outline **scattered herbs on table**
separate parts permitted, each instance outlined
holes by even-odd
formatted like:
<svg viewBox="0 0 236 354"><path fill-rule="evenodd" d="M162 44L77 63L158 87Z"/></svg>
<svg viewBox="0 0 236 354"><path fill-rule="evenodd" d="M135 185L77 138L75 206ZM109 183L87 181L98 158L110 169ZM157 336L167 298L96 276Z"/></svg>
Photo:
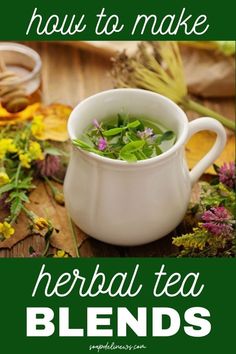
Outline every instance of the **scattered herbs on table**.
<svg viewBox="0 0 236 354"><path fill-rule="evenodd" d="M228 164L224 164L220 167L214 166L218 176L210 183L206 182L200 182L201 193L199 202L191 207L192 216L198 221L192 232L178 237L173 237L173 244L180 248L180 252L179 257L235 257L236 248L235 239L235 215L236 211L235 188L235 162L231 162Z"/></svg>
<svg viewBox="0 0 236 354"><path fill-rule="evenodd" d="M155 122L143 119L139 119L131 118L126 115L118 114L116 119L106 119L100 123L95 119L92 126L89 126L80 139L73 140L74 145L84 150L95 153L99 155L113 159L123 160L129 162L135 162L139 160L143 160L158 156L171 147L175 143L176 137L174 132L170 130L162 130Z"/></svg>
<svg viewBox="0 0 236 354"><path fill-rule="evenodd" d="M22 125L5 126L0 133L0 207L2 216L0 220L0 240L3 241L13 236L15 232L15 228L19 215L23 212L27 217L31 231L40 234L45 237L46 244L55 229L50 220L35 214L30 208L29 193L35 188L34 181L35 178L41 178L47 183L51 190L54 198L60 204L64 203L63 195L54 185L52 181L60 166L60 158L63 152L48 142L39 140L38 137L43 128L43 121L40 116L36 116L33 120Z"/></svg>

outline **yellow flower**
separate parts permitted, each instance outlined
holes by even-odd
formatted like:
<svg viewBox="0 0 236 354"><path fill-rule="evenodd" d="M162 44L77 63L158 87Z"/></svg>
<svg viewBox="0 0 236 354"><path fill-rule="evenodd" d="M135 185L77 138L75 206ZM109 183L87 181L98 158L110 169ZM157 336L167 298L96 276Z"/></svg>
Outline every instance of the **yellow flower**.
<svg viewBox="0 0 236 354"><path fill-rule="evenodd" d="M56 191L54 195L54 198L57 203L61 205L64 205L65 204L63 192L62 194L60 191Z"/></svg>
<svg viewBox="0 0 236 354"><path fill-rule="evenodd" d="M42 134L45 128L43 121L43 115L37 115L39 116L35 116L32 122L31 126L31 130L32 134L34 137L39 138Z"/></svg>
<svg viewBox="0 0 236 354"><path fill-rule="evenodd" d="M25 140L27 136L25 131L24 131L20 134L20 138L23 140Z"/></svg>
<svg viewBox="0 0 236 354"><path fill-rule="evenodd" d="M15 144L12 139L7 139L10 140L8 147L8 150L6 151L13 153L17 152L17 148Z"/></svg>
<svg viewBox="0 0 236 354"><path fill-rule="evenodd" d="M68 254L63 250L58 250L54 256L52 257L57 258L68 258Z"/></svg>
<svg viewBox="0 0 236 354"><path fill-rule="evenodd" d="M22 166L26 168L30 168L31 167L30 163L35 160L43 160L44 158L43 151L42 153L41 147L39 143L34 141L30 141L29 146L29 150L26 152L20 151L19 154L19 159L21 163Z"/></svg>
<svg viewBox="0 0 236 354"><path fill-rule="evenodd" d="M26 153L20 152L19 157L19 159L21 163L22 167L29 168L30 168L31 157L30 157L28 153Z"/></svg>
<svg viewBox="0 0 236 354"><path fill-rule="evenodd" d="M13 227L7 222L6 221L2 223L0 223L0 235L4 237L6 239L10 238L14 233L15 231Z"/></svg>
<svg viewBox="0 0 236 354"><path fill-rule="evenodd" d="M17 149L13 141L13 139L9 139L11 138L7 139L1 139L0 144L0 159L2 159L4 158L6 153L9 152L13 153L18 151L17 150Z"/></svg>
<svg viewBox="0 0 236 354"><path fill-rule="evenodd" d="M33 219L33 222L35 229L40 230L42 230L49 227L49 223L45 218L41 217L35 217L37 218Z"/></svg>
<svg viewBox="0 0 236 354"><path fill-rule="evenodd" d="M40 144L38 142L30 141L29 150L29 155L30 153L31 160L43 160L44 158L43 152L42 152Z"/></svg>
<svg viewBox="0 0 236 354"><path fill-rule="evenodd" d="M0 186L4 185L10 182L10 179L8 175L6 175L8 174L4 172L0 172Z"/></svg>

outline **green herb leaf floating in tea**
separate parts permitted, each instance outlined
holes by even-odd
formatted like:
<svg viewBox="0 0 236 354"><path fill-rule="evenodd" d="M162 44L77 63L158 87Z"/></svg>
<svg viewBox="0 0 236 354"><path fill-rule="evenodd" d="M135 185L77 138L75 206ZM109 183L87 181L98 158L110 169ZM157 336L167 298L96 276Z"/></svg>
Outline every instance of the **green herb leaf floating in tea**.
<svg viewBox="0 0 236 354"><path fill-rule="evenodd" d="M74 145L81 148L81 149L91 152L101 155L102 155L102 152L94 148L88 144L82 141L83 140L75 139L77 140L73 140L73 145Z"/></svg>
<svg viewBox="0 0 236 354"><path fill-rule="evenodd" d="M92 148L93 147L83 141L79 139L75 139L77 140L73 140L73 144L76 146L80 147L84 149Z"/></svg>
<svg viewBox="0 0 236 354"><path fill-rule="evenodd" d="M155 157L154 153L155 153L153 150L154 146L150 146L146 144L145 144L142 151L143 151L143 152L147 158L151 158L153 154Z"/></svg>
<svg viewBox="0 0 236 354"><path fill-rule="evenodd" d="M164 141L166 141L174 139L175 135L173 131L168 131L164 132L162 135L158 135L155 141L157 145L159 145Z"/></svg>
<svg viewBox="0 0 236 354"><path fill-rule="evenodd" d="M138 127L140 125L140 121L136 120L135 121L128 123L125 127L121 127L113 128L103 132L103 135L107 137L112 136L119 134L123 131L127 129L131 129L132 127L132 129Z"/></svg>
<svg viewBox="0 0 236 354"><path fill-rule="evenodd" d="M127 143L131 141L134 141L139 140L141 139L137 136L137 132L136 132L132 130L128 131L127 131L124 136L123 139L125 143Z"/></svg>
<svg viewBox="0 0 236 354"><path fill-rule="evenodd" d="M145 144L145 141L141 140L136 140L138 141L133 141L122 147L121 151L119 152L123 154L123 153L127 154L125 153L132 153L142 149Z"/></svg>
<svg viewBox="0 0 236 354"><path fill-rule="evenodd" d="M129 153L122 153L121 151L120 155L120 159L121 159L128 162L137 162L137 156L136 158L135 154Z"/></svg>
<svg viewBox="0 0 236 354"><path fill-rule="evenodd" d="M129 162L148 159L160 155L174 144L175 140L175 134L171 131L162 131L166 129L156 122L145 119L135 119L138 117L130 117L126 114L118 115L114 118L112 117L99 123L95 119L92 127L90 124L87 129L82 133L79 139L73 141L74 145L84 150L98 154L107 158L116 159L120 159Z"/></svg>
<svg viewBox="0 0 236 354"><path fill-rule="evenodd" d="M126 128L135 128L139 126L141 125L139 124L141 124L139 120L136 120L127 124Z"/></svg>
<svg viewBox="0 0 236 354"><path fill-rule="evenodd" d="M113 128L103 132L103 135L107 137L112 136L114 136L121 133L125 128L117 127L119 128Z"/></svg>
<svg viewBox="0 0 236 354"><path fill-rule="evenodd" d="M162 151L158 145L156 143L155 148L156 154L157 156L163 153L162 152Z"/></svg>
<svg viewBox="0 0 236 354"><path fill-rule="evenodd" d="M164 132L164 133L162 137L162 141L166 140L170 140L174 138L175 136L174 132L172 131L168 131Z"/></svg>
<svg viewBox="0 0 236 354"><path fill-rule="evenodd" d="M118 136L111 137L111 139L109 141L109 145L117 145L119 143L120 137L121 136L116 135Z"/></svg>

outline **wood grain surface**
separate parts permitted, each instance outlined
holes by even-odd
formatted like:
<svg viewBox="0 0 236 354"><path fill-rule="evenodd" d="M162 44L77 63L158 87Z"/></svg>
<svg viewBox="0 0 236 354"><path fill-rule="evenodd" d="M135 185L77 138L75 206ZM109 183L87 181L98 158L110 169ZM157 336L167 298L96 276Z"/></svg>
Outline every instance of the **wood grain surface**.
<svg viewBox="0 0 236 354"><path fill-rule="evenodd" d="M40 54L43 63L42 78L42 95L44 103L49 104L49 103L58 102L74 106L83 99L93 94L106 89L112 88L112 83L108 74L111 64L108 58L99 55L90 51L81 50L73 46L47 42L36 42L32 43L26 42L24 44L28 45L34 49ZM80 241L79 252L81 257L146 257L167 256L171 254L175 251L171 243L172 235L178 235L187 230L189 226L182 223L174 232L158 241L145 245L137 247L117 247L106 244L84 235L80 236ZM6 248L0 250L0 257L29 257L29 248L31 245L37 250L42 250L44 246L44 240L36 234L18 242L15 246L10 249ZM233 99L219 99L217 100L205 100L204 104L216 110L233 119L235 112ZM189 113L190 118L198 116L194 114ZM60 212L66 214L64 207ZM55 251L52 247L51 252Z"/></svg>

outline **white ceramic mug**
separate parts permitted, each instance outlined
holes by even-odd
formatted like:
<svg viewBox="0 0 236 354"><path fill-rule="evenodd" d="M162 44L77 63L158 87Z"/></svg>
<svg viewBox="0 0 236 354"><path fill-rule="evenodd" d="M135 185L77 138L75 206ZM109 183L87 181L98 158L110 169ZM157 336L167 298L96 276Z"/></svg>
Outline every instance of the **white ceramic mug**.
<svg viewBox="0 0 236 354"><path fill-rule="evenodd" d="M190 199L191 187L220 154L225 146L226 134L222 125L213 118L200 118L189 123L185 113L173 102L167 98L152 92L136 89L116 89L99 93L86 99L77 105L71 114L68 124L68 128L70 139L77 139L94 119L100 121L107 117L115 116L122 111L132 116L143 115L154 121L161 123L168 129L175 131L177 138L176 142L170 149L159 156L133 163L106 158L74 147L71 156L65 180L64 189L66 206L73 221L86 233L102 241L118 245L139 245L159 239L174 229L182 221ZM184 147L189 138L195 133L202 130L210 130L217 134L216 142L209 152L196 165L190 173L184 156Z"/></svg>

